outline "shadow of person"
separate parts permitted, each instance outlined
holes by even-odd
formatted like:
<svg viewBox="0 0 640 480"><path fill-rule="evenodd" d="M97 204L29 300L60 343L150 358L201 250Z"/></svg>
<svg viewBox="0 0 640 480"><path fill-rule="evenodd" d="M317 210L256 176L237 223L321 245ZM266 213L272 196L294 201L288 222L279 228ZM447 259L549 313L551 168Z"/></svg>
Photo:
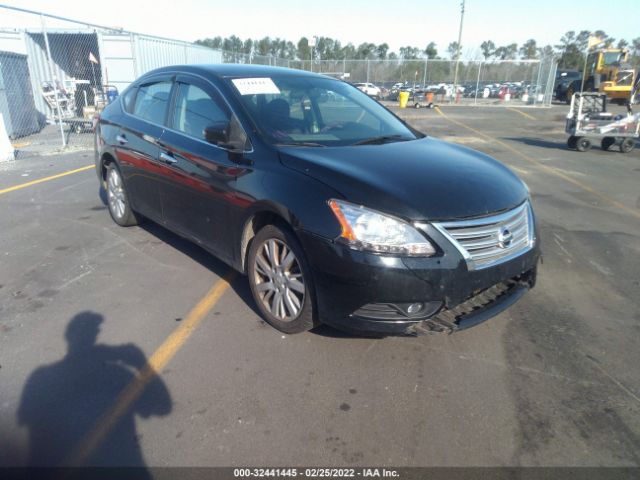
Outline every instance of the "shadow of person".
<svg viewBox="0 0 640 480"><path fill-rule="evenodd" d="M39 367L30 376L25 385L17 415L19 424L29 429L28 466L62 466L83 443L105 413L112 407L118 396L135 378L148 362L144 354L137 346L130 344L113 346L96 343L103 317L97 313L86 311L73 316L66 329L65 335L68 345L68 351L64 358L52 364ZM113 466L144 467L145 463L135 425L135 414L145 417L153 415L165 416L171 412L172 404L168 389L158 376L154 376L143 392L115 422L94 451L90 452L82 464L92 466Z"/></svg>

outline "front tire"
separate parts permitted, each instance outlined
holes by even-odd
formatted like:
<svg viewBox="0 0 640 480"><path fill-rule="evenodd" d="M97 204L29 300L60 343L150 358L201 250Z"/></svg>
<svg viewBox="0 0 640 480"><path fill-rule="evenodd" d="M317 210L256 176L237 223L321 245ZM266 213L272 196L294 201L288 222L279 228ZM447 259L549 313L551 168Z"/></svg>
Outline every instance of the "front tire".
<svg viewBox="0 0 640 480"><path fill-rule="evenodd" d="M590 149L592 145L590 140L584 137L580 137L577 141L576 144L576 148L578 151L583 152L590 150Z"/></svg>
<svg viewBox="0 0 640 480"><path fill-rule="evenodd" d="M116 164L112 162L106 166L106 182L107 204L111 217L116 224L124 227L137 225L140 222L131 208L129 199L123 179L119 169Z"/></svg>
<svg viewBox="0 0 640 480"><path fill-rule="evenodd" d="M289 334L304 332L318 325L316 318L313 280L303 251L297 240L289 230L275 225L267 225L259 231L253 239L249 248L247 263L250 288L255 302L264 319L276 329Z"/></svg>

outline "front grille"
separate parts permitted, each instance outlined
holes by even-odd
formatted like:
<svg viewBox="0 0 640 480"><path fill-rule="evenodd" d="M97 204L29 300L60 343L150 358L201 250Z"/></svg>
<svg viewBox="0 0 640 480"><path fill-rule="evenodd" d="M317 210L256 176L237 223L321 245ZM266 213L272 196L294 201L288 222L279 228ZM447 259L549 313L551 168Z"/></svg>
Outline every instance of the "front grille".
<svg viewBox="0 0 640 480"><path fill-rule="evenodd" d="M528 201L518 207L498 215L473 219L438 223L433 224L460 252L465 259L470 270L477 270L489 267L516 257L531 249L534 243L533 220L530 206Z"/></svg>

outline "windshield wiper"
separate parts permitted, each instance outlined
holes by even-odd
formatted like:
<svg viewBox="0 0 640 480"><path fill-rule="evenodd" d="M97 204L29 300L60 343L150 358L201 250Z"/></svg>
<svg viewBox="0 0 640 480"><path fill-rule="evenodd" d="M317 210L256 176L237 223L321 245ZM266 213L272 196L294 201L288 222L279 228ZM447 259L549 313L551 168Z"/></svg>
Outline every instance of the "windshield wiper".
<svg viewBox="0 0 640 480"><path fill-rule="evenodd" d="M393 135L385 135L373 137L361 140L356 142L352 144L352 146L374 144L380 144L384 143L388 141L407 141L411 139L405 138L399 134Z"/></svg>
<svg viewBox="0 0 640 480"><path fill-rule="evenodd" d="M275 145L280 146L293 146L312 147L326 147L326 145L310 142L294 142L286 143L280 142L275 144Z"/></svg>

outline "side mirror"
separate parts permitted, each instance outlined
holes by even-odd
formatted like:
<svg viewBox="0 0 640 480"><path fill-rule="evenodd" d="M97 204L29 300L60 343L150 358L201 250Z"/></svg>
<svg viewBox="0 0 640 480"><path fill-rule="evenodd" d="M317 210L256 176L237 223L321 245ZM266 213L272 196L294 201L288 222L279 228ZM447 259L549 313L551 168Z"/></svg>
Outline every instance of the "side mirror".
<svg viewBox="0 0 640 480"><path fill-rule="evenodd" d="M217 122L207 126L204 130L204 136L206 141L215 145L227 144L228 140L229 122Z"/></svg>

